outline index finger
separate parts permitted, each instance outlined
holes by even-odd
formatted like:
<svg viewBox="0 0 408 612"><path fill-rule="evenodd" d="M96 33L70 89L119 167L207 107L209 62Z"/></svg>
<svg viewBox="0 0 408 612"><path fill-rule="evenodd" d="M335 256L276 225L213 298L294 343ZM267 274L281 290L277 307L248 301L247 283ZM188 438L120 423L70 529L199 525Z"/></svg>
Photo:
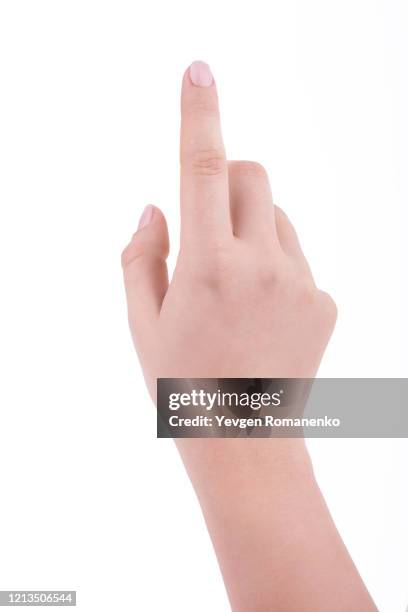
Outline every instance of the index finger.
<svg viewBox="0 0 408 612"><path fill-rule="evenodd" d="M218 240L232 233L228 189L228 169L222 137L216 85L209 66L203 62L194 62L185 73L183 79L181 101L181 129L180 150L181 172L181 237L184 242L195 241L198 231L208 239Z"/></svg>

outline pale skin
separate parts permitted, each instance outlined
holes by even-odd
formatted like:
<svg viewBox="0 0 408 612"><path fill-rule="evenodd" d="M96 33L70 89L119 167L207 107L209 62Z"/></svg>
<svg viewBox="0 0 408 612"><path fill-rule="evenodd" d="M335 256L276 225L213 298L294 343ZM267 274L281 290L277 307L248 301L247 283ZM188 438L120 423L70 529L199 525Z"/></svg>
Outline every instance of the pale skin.
<svg viewBox="0 0 408 612"><path fill-rule="evenodd" d="M216 86L208 65L197 61L184 73L181 98L181 243L176 267L169 285L166 262L170 243L164 216L157 207L146 207L138 229L122 256L130 326L150 394L155 401L156 378L314 377L336 321L336 306L329 295L317 289L292 224L280 208L274 206L266 172L258 163L243 161L227 162L222 138ZM199 500L218 559L233 612L367 612L377 610L336 529L317 484L303 439L179 439L176 443Z"/></svg>

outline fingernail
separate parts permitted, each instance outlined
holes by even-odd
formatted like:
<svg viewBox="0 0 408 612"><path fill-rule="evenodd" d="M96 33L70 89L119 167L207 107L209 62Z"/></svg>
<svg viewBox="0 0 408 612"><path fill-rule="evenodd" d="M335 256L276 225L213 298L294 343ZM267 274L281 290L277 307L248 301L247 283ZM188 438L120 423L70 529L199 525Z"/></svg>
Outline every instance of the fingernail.
<svg viewBox="0 0 408 612"><path fill-rule="evenodd" d="M209 65L204 62L200 61L196 61L191 64L190 69L190 78L192 82L195 86L202 87L209 87L213 82L213 76L210 69Z"/></svg>
<svg viewBox="0 0 408 612"><path fill-rule="evenodd" d="M145 227L151 222L153 215L154 211L154 207L151 205L147 205L144 210L140 218L138 226L138 230L139 230Z"/></svg>

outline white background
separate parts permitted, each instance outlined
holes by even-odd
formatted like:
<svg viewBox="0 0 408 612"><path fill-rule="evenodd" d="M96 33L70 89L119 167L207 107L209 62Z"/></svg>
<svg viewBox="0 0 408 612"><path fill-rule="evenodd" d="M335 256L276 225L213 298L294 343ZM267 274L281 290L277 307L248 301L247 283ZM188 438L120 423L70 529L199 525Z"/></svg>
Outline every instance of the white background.
<svg viewBox="0 0 408 612"><path fill-rule="evenodd" d="M294 221L319 286L333 293L339 308L339 322L319 374L323 376L408 376L406 355L407 169L407 3L403 0L324 0L167 2L0 0L0 310L0 589L78 589L79 609L86 611L228 611L222 582L197 503L171 441L155 439L155 413L149 401L128 334L119 254L132 234L144 205L151 202L165 209L172 234L172 262L177 251L179 89L182 72L194 58L210 62L219 88L228 157L258 160L269 170L274 197ZM381 612L402 612L408 603L407 440L311 441L316 472L341 532Z"/></svg>

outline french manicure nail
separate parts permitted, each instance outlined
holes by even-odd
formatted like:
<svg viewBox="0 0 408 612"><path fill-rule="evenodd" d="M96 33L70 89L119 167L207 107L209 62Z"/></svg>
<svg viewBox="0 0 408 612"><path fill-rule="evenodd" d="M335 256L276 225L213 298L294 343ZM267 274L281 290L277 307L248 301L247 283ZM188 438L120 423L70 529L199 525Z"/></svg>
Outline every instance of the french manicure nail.
<svg viewBox="0 0 408 612"><path fill-rule="evenodd" d="M200 87L209 87L213 82L213 77L209 66L207 63L200 61L196 61L191 64L189 72L190 72L190 78L193 84L194 85Z"/></svg>
<svg viewBox="0 0 408 612"><path fill-rule="evenodd" d="M151 221L153 216L154 208L152 205L147 205L144 210L140 218L138 226L138 230L139 230L147 226Z"/></svg>

